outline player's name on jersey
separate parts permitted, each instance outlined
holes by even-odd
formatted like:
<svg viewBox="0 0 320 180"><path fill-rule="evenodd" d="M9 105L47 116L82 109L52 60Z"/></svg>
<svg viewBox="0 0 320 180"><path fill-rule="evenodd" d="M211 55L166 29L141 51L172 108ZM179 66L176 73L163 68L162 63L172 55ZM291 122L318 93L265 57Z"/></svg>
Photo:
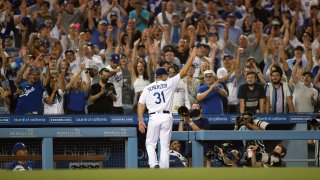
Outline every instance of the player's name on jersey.
<svg viewBox="0 0 320 180"><path fill-rule="evenodd" d="M152 86L151 86L148 88L147 88L149 92L154 90L163 89L167 88L167 84L157 84Z"/></svg>

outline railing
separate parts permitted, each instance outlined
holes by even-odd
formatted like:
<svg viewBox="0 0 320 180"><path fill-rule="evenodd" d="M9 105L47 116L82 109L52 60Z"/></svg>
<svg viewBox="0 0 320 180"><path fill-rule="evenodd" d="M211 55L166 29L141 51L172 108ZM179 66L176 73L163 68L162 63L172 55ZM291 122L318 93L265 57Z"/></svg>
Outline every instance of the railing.
<svg viewBox="0 0 320 180"><path fill-rule="evenodd" d="M36 156L27 159L34 160L42 160L42 169L53 169L53 160L87 160L85 159L81 159L81 156L74 156L70 157L64 156L53 156L53 138L73 138L102 137L106 138L111 137L117 137L126 138L125 143L125 155L127 155L126 163L125 167L130 168L137 168L137 137L136 128L128 127L114 127L102 128L99 127L95 128L1 128L0 133L0 138L42 138L42 157ZM14 159L14 157L10 157L0 156L0 160L5 161L10 159ZM94 160L98 159L101 160L101 157L92 156L88 157L87 155L88 160Z"/></svg>
<svg viewBox="0 0 320 180"><path fill-rule="evenodd" d="M200 142L204 141L217 140L257 140L255 139L264 140L297 140L295 141L289 141L285 142L288 150L287 152L286 159L308 159L307 140L311 139L320 140L320 131L300 131L292 130L266 131L225 131L217 130L215 131L179 132L174 132L172 136L172 140L191 141L192 145L192 167L203 167L203 146ZM307 166L307 163L298 162L294 163L289 162L288 166ZM319 162L316 163L319 164Z"/></svg>
<svg viewBox="0 0 320 180"><path fill-rule="evenodd" d="M82 126L95 125L99 126L114 125L137 125L138 121L136 115L60 115L56 116L26 115L0 115L0 126L46 126ZM316 117L316 114L267 114L269 115L262 114L258 114L257 117L261 120L266 121L272 124L289 124L306 123L306 120ZM238 116L234 114L223 115L209 114L204 114L203 116L208 118L210 124L234 124L235 118ZM174 124L178 124L181 117L175 115L173 120ZM149 116L145 115L145 121L148 121L148 117Z"/></svg>
<svg viewBox="0 0 320 180"><path fill-rule="evenodd" d="M18 116L2 115L0 118L0 138L42 138L42 156L32 157L38 160L42 160L42 169L53 169L53 160L60 160L68 157L62 157L53 154L53 138L65 138L106 137L121 137L125 138L125 152L127 156L125 167L130 168L134 168L138 167L138 162L137 158L138 154L137 146L138 142L137 133L137 120L135 115L110 115L106 116L102 115L66 116ZM307 139L320 139L320 131L307 131L306 124L306 120L316 116L315 114L307 115L298 114L294 115L262 115L258 116L261 120L265 120L271 124L294 124L293 130L285 130L277 131L273 130L267 131L219 131L177 132L172 132L172 140L191 141L192 145L192 167L203 167L203 152L202 141L221 140L247 140L251 139L272 140L283 140L288 150L286 159L293 159L297 161L302 160L308 160ZM238 115L207 115L208 119L211 124L233 124L234 118ZM307 162L290 162L289 166L308 166ZM8 157L0 156L0 161L2 159L9 160L17 157ZM174 124L178 123L180 119L178 116L174 116ZM78 157L69 157L73 160L86 159L80 156ZM85 127L89 125L104 126L104 127ZM87 157L100 160L103 157ZM148 117L145 115L145 121L148 121ZM109 125L118 127L105 127ZM124 125L133 127L120 127ZM25 128L15 128L17 127L27 127Z"/></svg>

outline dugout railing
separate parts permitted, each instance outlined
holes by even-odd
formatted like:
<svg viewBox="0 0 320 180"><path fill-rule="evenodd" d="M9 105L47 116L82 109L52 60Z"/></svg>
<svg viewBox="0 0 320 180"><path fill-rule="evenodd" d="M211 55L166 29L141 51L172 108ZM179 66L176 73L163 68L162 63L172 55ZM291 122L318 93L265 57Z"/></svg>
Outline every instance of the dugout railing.
<svg viewBox="0 0 320 180"><path fill-rule="evenodd" d="M103 137L126 137L126 143L125 151L126 155L126 168L137 168L137 143L136 128L1 128L0 134L0 138L42 138L42 154L40 158L42 161L42 169L53 169L53 163L56 158L66 158L64 157L54 157L53 152L53 138L68 138ZM267 140L300 140L293 144L289 145L287 157L285 158L299 158L303 159L307 158L306 140L311 139L320 139L320 131L300 131L294 130L286 131L282 130L258 131L226 131L217 130L213 131L183 132L172 132L172 140L191 141L192 147L192 167L203 167L203 141L218 140L252 140L256 139ZM302 164L299 162L296 166L307 166L306 164ZM81 156L73 157L74 159L81 158ZM4 160L6 157L2 156L0 159ZM98 159L102 157L88 157ZM34 157L34 161L38 158L39 161L39 157Z"/></svg>
<svg viewBox="0 0 320 180"><path fill-rule="evenodd" d="M72 138L73 141L76 141L82 138L123 138L125 146L124 152L121 157L125 157L125 168L137 168L137 135L136 128L130 127L109 127L105 128L99 127L92 127L88 128L78 127L73 128L0 128L0 138L30 139L33 138L41 138L41 156L37 156L19 157L7 155L8 156L0 155L0 161L23 160L40 160L42 163L42 169L54 169L54 161L60 161L64 160L71 161L79 161L92 160L97 161L107 159L102 155L68 155L54 155L53 151L54 147L54 143L53 142L54 138Z"/></svg>
<svg viewBox="0 0 320 180"><path fill-rule="evenodd" d="M186 132L173 132L172 136L172 140L191 141L192 151L192 167L203 167L204 157L203 152L203 143L201 142L216 140L258 140L279 140L283 141L288 150L285 159L297 159L304 160L308 161L308 157L307 140L313 139L318 141L320 138L320 131L293 130L279 130L257 131L228 131L216 130L212 131L208 130L206 131L202 131L192 132L194 131ZM307 162L288 162L287 165L290 166L306 167L308 166Z"/></svg>

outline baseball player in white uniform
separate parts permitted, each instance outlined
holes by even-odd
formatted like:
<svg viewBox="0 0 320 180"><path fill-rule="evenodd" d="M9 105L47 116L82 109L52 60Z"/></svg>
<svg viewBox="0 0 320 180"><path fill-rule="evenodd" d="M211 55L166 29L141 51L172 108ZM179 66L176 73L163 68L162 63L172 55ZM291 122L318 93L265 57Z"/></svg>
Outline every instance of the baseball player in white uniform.
<svg viewBox="0 0 320 180"><path fill-rule="evenodd" d="M185 65L177 75L169 79L168 78L168 74L166 69L162 68L158 68L156 71L156 81L149 85L145 87L140 97L137 110L139 123L139 130L141 133L145 133L146 127L143 116L144 111L146 106L149 111L149 116L148 129L146 137L146 147L149 159L149 164L150 168L169 168L169 147L171 138L172 126L173 118L171 112L172 108L174 91L178 84L180 79L186 75L188 70L196 56L197 48L194 48L188 60ZM160 161L158 162L156 151L157 141L160 136Z"/></svg>

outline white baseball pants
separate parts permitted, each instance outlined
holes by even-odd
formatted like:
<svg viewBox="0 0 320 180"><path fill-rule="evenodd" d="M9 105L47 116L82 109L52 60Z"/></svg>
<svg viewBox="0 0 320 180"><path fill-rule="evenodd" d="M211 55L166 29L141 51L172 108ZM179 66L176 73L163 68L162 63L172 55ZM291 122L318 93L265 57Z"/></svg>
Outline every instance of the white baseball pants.
<svg viewBox="0 0 320 180"><path fill-rule="evenodd" d="M148 125L146 139L146 149L148 154L148 158L149 166L152 168L158 164L160 168L169 168L169 149L171 137L173 119L171 113L169 114L153 114L149 116L149 120ZM157 155L156 151L155 151L159 137L160 137L160 160L158 163Z"/></svg>

